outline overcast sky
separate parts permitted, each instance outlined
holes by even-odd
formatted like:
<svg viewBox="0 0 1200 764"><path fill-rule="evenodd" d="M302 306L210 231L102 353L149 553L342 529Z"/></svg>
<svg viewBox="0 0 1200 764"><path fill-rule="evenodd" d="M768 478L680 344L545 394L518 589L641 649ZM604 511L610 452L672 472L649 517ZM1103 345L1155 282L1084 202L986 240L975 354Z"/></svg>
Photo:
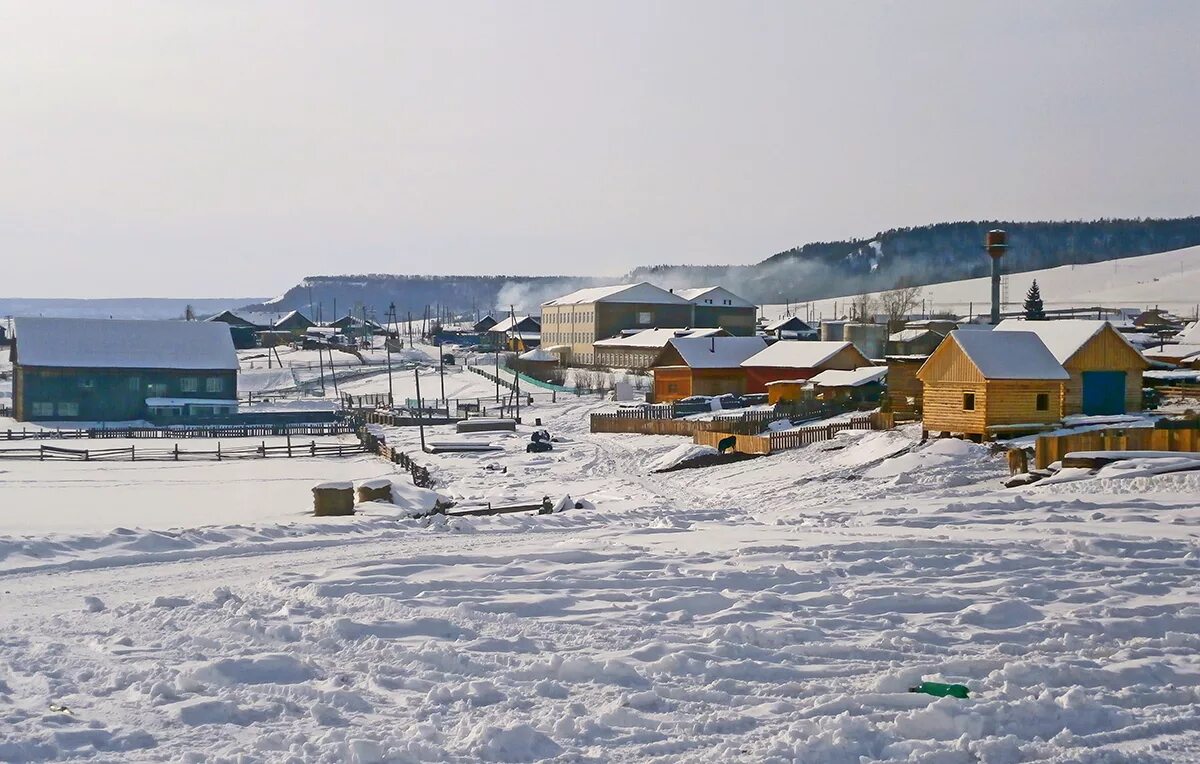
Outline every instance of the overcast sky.
<svg viewBox="0 0 1200 764"><path fill-rule="evenodd" d="M946 220L1176 216L1200 213L1200 44L1200 3L1196 2L701 2L245 2L0 2L0 296L207 296L279 294L308 273L551 273L616 275L642 263L750 263L794 245Z"/></svg>

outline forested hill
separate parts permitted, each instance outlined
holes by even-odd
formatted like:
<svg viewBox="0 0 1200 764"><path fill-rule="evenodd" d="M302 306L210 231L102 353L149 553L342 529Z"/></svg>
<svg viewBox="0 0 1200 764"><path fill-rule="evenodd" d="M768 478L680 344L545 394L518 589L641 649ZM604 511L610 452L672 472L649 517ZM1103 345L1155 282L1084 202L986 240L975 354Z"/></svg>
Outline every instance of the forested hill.
<svg viewBox="0 0 1200 764"><path fill-rule="evenodd" d="M436 276L379 274L344 276L312 276L266 305L271 310L307 309L310 303L327 319L344 314L361 306L381 318L393 302L400 314L422 315L426 306L443 306L463 315L509 309L536 311L543 301L584 286L645 280L670 289L721 284L757 303L794 302L892 288L900 284L923 285L987 275L990 265L982 249L985 231L998 227L1008 231L1010 248L1002 266L1008 272L1035 270L1065 264L1079 264L1156 253L1200 244L1200 217L1173 219L1108 219L1086 222L1042 222L978 221L943 223L884 231L866 239L812 243L781 252L753 265L711 266L664 265L638 268L619 278L576 278L557 276Z"/></svg>
<svg viewBox="0 0 1200 764"><path fill-rule="evenodd" d="M1177 219L1108 219L1084 222L967 221L892 229L866 239L812 243L781 252L753 266L659 266L634 270L633 276L671 285L721 282L759 303L798 301L892 288L900 284L924 285L987 275L991 266L982 249L985 232L996 227L1006 230L1010 247L1002 265L1007 272L1027 271L1075 263L1088 263L1173 250L1200 244L1200 216Z"/></svg>

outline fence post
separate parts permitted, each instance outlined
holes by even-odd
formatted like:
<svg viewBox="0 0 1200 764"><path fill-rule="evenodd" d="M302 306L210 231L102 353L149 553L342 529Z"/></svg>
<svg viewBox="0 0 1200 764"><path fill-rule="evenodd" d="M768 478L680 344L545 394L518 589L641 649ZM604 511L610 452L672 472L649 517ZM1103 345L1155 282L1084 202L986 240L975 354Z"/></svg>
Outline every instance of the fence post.
<svg viewBox="0 0 1200 764"><path fill-rule="evenodd" d="M314 458L316 454L315 447L315 440L314 440L310 442L310 455Z"/></svg>
<svg viewBox="0 0 1200 764"><path fill-rule="evenodd" d="M179 445L177 440L174 445L174 461L179 461Z"/></svg>
<svg viewBox="0 0 1200 764"><path fill-rule="evenodd" d="M135 444L131 444L130 448L131 456L131 461L136 461L135 450Z"/></svg>

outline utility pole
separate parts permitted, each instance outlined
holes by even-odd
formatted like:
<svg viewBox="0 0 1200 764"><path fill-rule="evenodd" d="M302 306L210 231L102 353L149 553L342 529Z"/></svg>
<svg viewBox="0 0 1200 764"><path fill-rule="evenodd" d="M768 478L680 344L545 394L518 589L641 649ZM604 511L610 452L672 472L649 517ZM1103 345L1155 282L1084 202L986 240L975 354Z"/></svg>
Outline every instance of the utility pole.
<svg viewBox="0 0 1200 764"><path fill-rule="evenodd" d="M516 407L515 411L517 421L520 422L520 374L519 370L514 370L515 382L515 397ZM513 331L516 331L515 311L514 306L510 305L510 315ZM517 347L523 347L523 343L520 340L518 335Z"/></svg>
<svg viewBox="0 0 1200 764"><path fill-rule="evenodd" d="M328 346L328 350L330 359L330 374L332 378L335 394L335 398L340 399L340 394L338 388L334 360L332 353L333 351L332 346Z"/></svg>
<svg viewBox="0 0 1200 764"><path fill-rule="evenodd" d="M320 372L321 388L321 394L324 399L326 395L325 377L324 370L323 354L320 343L317 345L318 353L318 359ZM323 340L318 340L318 343L323 342Z"/></svg>
<svg viewBox="0 0 1200 764"><path fill-rule="evenodd" d="M416 412L418 421L421 447L422 452L426 451L423 419L422 416L422 404L419 377L419 367L414 369L414 375L416 383L417 408Z"/></svg>
<svg viewBox="0 0 1200 764"><path fill-rule="evenodd" d="M448 411L448 402L446 399L444 369L444 356L442 350L442 344L439 339L438 345L439 369L441 393L442 399Z"/></svg>
<svg viewBox="0 0 1200 764"><path fill-rule="evenodd" d="M394 302L389 305L388 320L388 325L385 331L385 345L387 364L389 388L388 392L389 396L389 408L394 408L393 372L391 354L391 328L395 318L395 307Z"/></svg>

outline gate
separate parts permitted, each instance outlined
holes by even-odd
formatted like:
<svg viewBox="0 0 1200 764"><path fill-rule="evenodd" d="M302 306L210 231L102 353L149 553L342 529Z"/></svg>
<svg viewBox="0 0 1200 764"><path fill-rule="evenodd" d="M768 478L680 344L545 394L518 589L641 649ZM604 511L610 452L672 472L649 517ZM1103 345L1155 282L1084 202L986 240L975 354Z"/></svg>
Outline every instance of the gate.
<svg viewBox="0 0 1200 764"><path fill-rule="evenodd" d="M1126 371L1083 371L1082 376L1082 413L1086 415L1109 415L1126 413L1125 400Z"/></svg>

